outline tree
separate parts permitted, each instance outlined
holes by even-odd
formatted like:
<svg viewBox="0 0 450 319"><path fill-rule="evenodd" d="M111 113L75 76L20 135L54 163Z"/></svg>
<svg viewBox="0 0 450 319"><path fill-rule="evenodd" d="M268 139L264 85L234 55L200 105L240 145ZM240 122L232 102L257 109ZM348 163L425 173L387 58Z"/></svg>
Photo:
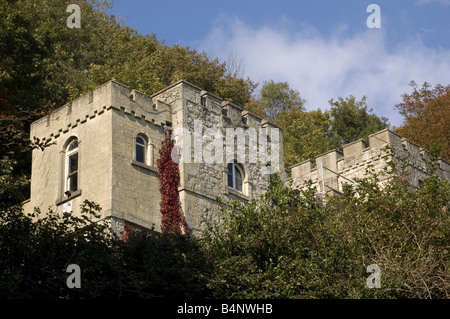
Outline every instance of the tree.
<svg viewBox="0 0 450 319"><path fill-rule="evenodd" d="M330 111L323 112L319 109L307 113L303 106L305 102L301 97L299 92L291 88L287 82L275 82L271 80L264 82L258 98L254 98L245 105L246 109L262 117L268 118L283 129L283 139L285 164L289 166L314 157L331 149L340 148L345 144L361 138L367 139L369 135L389 126L386 119L377 117L367 106L365 96L359 102L351 95L344 99L339 97L337 101L329 100L331 107Z"/></svg>
<svg viewBox="0 0 450 319"><path fill-rule="evenodd" d="M323 112L319 109L314 111L305 112L300 109L294 109L287 111L280 111L274 123L278 125L283 129L283 144L285 165L290 166L308 159L312 158L333 148L333 145L328 136L331 123L329 112Z"/></svg>
<svg viewBox="0 0 450 319"><path fill-rule="evenodd" d="M43 217L44 213L36 212L41 218L36 221L36 216L25 215L19 205L5 209L0 206L0 299L37 299L58 300L64 299L131 298L147 299L152 298L203 298L208 295L207 283L208 265L196 239L175 234L165 235L152 231L144 233L131 232L127 242L122 241L111 231L109 218L99 220L101 209L96 203L85 200L81 206L81 216L70 215L62 216L51 210ZM81 270L81 289L69 289L66 283L69 274L66 267L71 264L77 264Z"/></svg>
<svg viewBox="0 0 450 319"><path fill-rule="evenodd" d="M330 138L335 148L342 148L343 145L362 138L366 140L369 135L389 126L386 118L380 118L372 112L372 109L368 109L365 96L359 101L352 95L350 95L344 99L340 97L335 102L332 98L329 102L331 106L330 112L332 123L330 129Z"/></svg>
<svg viewBox="0 0 450 319"><path fill-rule="evenodd" d="M224 298L438 298L448 298L450 294L449 246L450 242L450 216L447 211L450 198L450 182L433 176L425 180L419 189L413 192L403 178L393 178L382 186L380 182L382 173L368 174L353 186L347 185L342 196L327 196L324 200L315 195L315 188L311 187L299 192L281 184L277 177L271 185L267 193L257 200L244 203L235 201L225 204L217 219L210 222L203 236L203 246L213 265L210 286L213 297ZM381 289L368 289L366 285L368 276L367 267L372 264L378 265L381 271Z"/></svg>
<svg viewBox="0 0 450 319"><path fill-rule="evenodd" d="M293 89L289 86L288 82L275 82L272 80L264 82L259 95L258 102L260 104L266 115L267 119L271 120L275 119L279 112L283 111L287 111L295 109L304 110L303 106L305 102L300 96L299 92Z"/></svg>
<svg viewBox="0 0 450 319"><path fill-rule="evenodd" d="M34 21L23 9L20 3L13 1L0 1L3 14L0 18L0 121L0 161L7 158L15 163L14 168L14 178L23 179L30 172L29 163L31 159L30 149L26 147L29 143L28 138L28 131L31 122L41 116L47 114L49 105L55 101L48 95L47 88L44 84L45 74L42 62L48 55L45 45L33 36L33 31L35 26ZM24 191L25 195L29 191Z"/></svg>
<svg viewBox="0 0 450 319"><path fill-rule="evenodd" d="M417 83L411 80L410 85L413 89L412 93L402 95L403 101L395 106L405 118L403 124L396 129L398 133L416 143L423 148L430 150L434 148L440 148L440 155L448 160L450 159L450 85L444 86L438 84L433 88L426 81L419 90Z"/></svg>
<svg viewBox="0 0 450 319"><path fill-rule="evenodd" d="M162 217L161 224L161 231L163 234L180 233L188 234L188 226L183 214L179 197L178 188L180 184L180 178L178 165L172 160L172 155L174 148L174 144L171 136L170 131L166 131L166 136L162 143L160 151L160 157L157 162L159 174L161 198L161 205L160 203Z"/></svg>
<svg viewBox="0 0 450 319"><path fill-rule="evenodd" d="M324 152L328 150L329 146L326 137L329 124L328 119L329 117L327 113L323 113L319 110L311 112L305 112L303 105L306 101L301 98L299 92L291 88L287 82L277 82L271 81L265 81L257 98L253 98L245 105L245 109L263 118L267 118L283 129L283 140L285 165L291 165Z"/></svg>

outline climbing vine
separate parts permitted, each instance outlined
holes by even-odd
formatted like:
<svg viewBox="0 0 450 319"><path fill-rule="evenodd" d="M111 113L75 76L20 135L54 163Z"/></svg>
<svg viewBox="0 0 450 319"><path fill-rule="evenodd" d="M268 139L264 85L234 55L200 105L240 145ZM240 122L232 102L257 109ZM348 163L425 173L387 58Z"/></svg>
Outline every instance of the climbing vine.
<svg viewBox="0 0 450 319"><path fill-rule="evenodd" d="M180 184L180 178L179 167L172 159L171 155L174 144L171 138L170 131L166 130L166 135L159 152L160 158L157 162L159 173L161 200L161 205L160 203L162 217L161 224L161 230L163 234L176 233L188 234L188 226L183 214L179 197L178 188Z"/></svg>
<svg viewBox="0 0 450 319"><path fill-rule="evenodd" d="M124 242L127 242L129 239L131 231L131 228L127 221L125 221L124 224L124 232L122 237L121 237Z"/></svg>

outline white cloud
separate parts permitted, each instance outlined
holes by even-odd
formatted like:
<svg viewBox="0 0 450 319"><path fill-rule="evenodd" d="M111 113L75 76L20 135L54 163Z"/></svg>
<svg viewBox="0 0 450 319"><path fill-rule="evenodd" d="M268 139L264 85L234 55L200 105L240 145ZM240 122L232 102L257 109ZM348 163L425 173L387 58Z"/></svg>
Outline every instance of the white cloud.
<svg viewBox="0 0 450 319"><path fill-rule="evenodd" d="M418 40L409 40L399 44L394 48L387 48L384 29L367 29L359 33L345 38L341 32L335 32L329 37L322 36L315 28L306 26L295 34L280 26L255 28L245 24L239 19L221 16L208 35L196 46L225 61L231 53L238 58L242 58L245 65L245 73L254 81L261 83L265 80L287 81L307 100L306 109L329 108L328 102L331 98L344 97L352 94L359 99L366 94L369 107L373 108L377 115L388 117L392 125L400 125L402 119L393 105L401 102L401 94L412 92L408 84L412 79L420 84L426 81L433 85L439 83L446 86L450 72L450 51L427 48Z"/></svg>

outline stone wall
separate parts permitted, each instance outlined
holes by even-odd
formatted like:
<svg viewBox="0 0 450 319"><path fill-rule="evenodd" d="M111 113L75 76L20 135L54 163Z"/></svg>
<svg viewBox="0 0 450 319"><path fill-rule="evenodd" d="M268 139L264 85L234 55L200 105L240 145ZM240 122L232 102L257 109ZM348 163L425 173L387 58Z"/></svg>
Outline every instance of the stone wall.
<svg viewBox="0 0 450 319"><path fill-rule="evenodd" d="M32 154L31 197L26 209L40 208L42 212L46 212L48 207L52 207L58 213L62 213L62 207L70 202L76 214L84 199L94 200L105 209L110 207L110 198L112 166L110 153L111 129L111 84L110 82L58 109L52 113L32 123L30 136L51 142L53 144L43 150L35 149ZM77 137L79 144L79 190L70 196L64 194L65 149L69 139Z"/></svg>
<svg viewBox="0 0 450 319"><path fill-rule="evenodd" d="M96 202L102 207L102 217L111 215L121 219L125 219L142 227L159 229L160 225L159 202L160 198L158 181L155 164L159 156L158 152L163 136L163 127L172 120L170 107L153 102L153 98L110 80L103 85L56 110L49 115L32 123L30 136L54 143L43 150L36 149L33 151L31 184L31 199L23 206L28 212L37 206L44 212L51 205L60 215L64 205L72 204L74 214L79 214L79 206L86 199ZM65 149L68 140L75 136L78 140L79 167L78 190L69 196L64 194ZM134 140L137 134L144 134L148 139L148 161L144 164L133 162L135 146Z"/></svg>
<svg viewBox="0 0 450 319"><path fill-rule="evenodd" d="M319 193L325 192L329 194L338 193L342 190L342 184L347 182L351 184L354 178L361 178L367 175L368 171L380 172L386 168L389 161L393 160L395 164L399 167L406 164L405 169L409 173L408 179L412 187L418 187L421 182L430 175L430 167L428 163L430 159L429 153L412 142L389 130L387 129L369 135L369 144L362 140L358 140L343 146L343 151L333 150L318 156L313 160L311 159L295 165L291 169L291 179L293 187L297 189L303 188L308 180L311 180ZM450 179L450 164L442 159L437 160L437 168L436 173L439 177ZM390 175L385 175L385 179L390 178ZM325 188L323 185L324 180Z"/></svg>
<svg viewBox="0 0 450 319"><path fill-rule="evenodd" d="M172 118L172 110L169 105L159 102L153 97L116 83L112 95L112 128L111 151L112 158L111 199L111 206L110 213L113 217L119 230L124 220L139 228L155 229L159 231L161 226L159 181L156 164L159 157L159 151L164 135L164 127L171 124ZM135 140L138 135L144 137L147 145L146 159L144 163L136 162L135 157Z"/></svg>
<svg viewBox="0 0 450 319"><path fill-rule="evenodd" d="M33 154L31 199L23 206L28 210L35 206L45 209L52 204L58 213L62 213L62 207L67 203L72 203L73 213L78 214L80 204L86 199L96 202L103 208L103 216L113 216L112 227L118 231L122 230L124 219L136 228L153 228L160 230L161 217L159 208L160 202L159 182L156 164L165 129L170 128L174 131L184 128L190 135L192 155L191 161L179 163L181 179L179 190L182 207L189 225L195 234L202 226L202 219L211 215L218 207L216 199L229 200L247 200L264 193L269 183L269 175L260 170L266 167L266 162L249 163L249 154L256 153L256 149L249 150L248 140L245 147L245 161L239 164L244 173L244 185L243 192L234 191L227 186L226 149L220 161L206 162L201 151L199 159L195 157L196 146L205 149L211 146L212 138L203 136L207 129L216 129L221 132L216 141L225 145L227 128L247 130L251 126L257 133L262 126L269 131L279 128L264 120L185 81L180 81L151 96L144 94L113 81L102 85L32 124L30 136L55 143L44 150L35 150ZM73 136L79 139L79 190L68 196L64 194L64 159L67 142ZM135 161L135 138L139 135L145 137L147 145L146 162L142 163ZM279 151L279 165L283 171L282 144L280 140ZM196 125L199 130L198 139L194 138Z"/></svg>
<svg viewBox="0 0 450 319"><path fill-rule="evenodd" d="M266 191L269 183L269 175L261 172L261 168L265 168L266 164L259 161L255 163L249 163L250 147L247 139L245 149L246 156L244 163L238 163L244 172L244 185L242 193L234 191L227 186L227 174L226 149L223 149L221 160L215 160L209 163L201 156L203 150L211 146L213 139L208 136L196 144L195 139L205 135L208 129L212 130L216 129L221 132L216 136L218 145L226 145L227 128L241 128L245 131L252 126L257 133L261 127L266 127L269 133L271 128L279 129L274 125L265 121L235 105L184 81L180 82L155 95L154 98L172 106L173 118L173 129L178 138L183 141L182 146L189 140L191 153L188 160L186 149L182 150L184 158L180 163L181 183L179 189L182 206L188 223L195 234L203 223L203 218L209 218L218 208L216 198L223 200L248 200L258 196ZM280 167L283 167L282 142L279 146ZM184 128L190 135L177 134ZM195 155L199 150L198 145L201 145L200 157Z"/></svg>

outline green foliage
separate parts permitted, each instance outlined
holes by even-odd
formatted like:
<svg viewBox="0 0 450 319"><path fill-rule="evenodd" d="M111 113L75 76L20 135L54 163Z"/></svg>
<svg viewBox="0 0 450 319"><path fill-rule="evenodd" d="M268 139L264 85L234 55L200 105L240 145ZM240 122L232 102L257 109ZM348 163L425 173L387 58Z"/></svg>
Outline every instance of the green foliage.
<svg viewBox="0 0 450 319"><path fill-rule="evenodd" d="M299 92L290 88L288 82L275 82L272 80L268 81L265 81L262 87L260 92L260 96L257 102L260 104L269 120L273 120L282 111L286 112L292 110L303 110L303 105L305 102L305 100L301 98Z"/></svg>
<svg viewBox="0 0 450 319"><path fill-rule="evenodd" d="M224 207L217 220L211 223L204 235L205 250L214 266L209 286L214 297L231 298L448 298L450 293L449 249L450 241L450 217L447 209L450 198L450 182L430 177L419 190L412 192L409 186L400 178L385 183L384 187L379 186L383 174L373 174L358 181L355 187L347 186L343 196L330 197L323 201L314 194L315 190L310 187L298 193L275 182L259 202L254 201L247 203L233 202ZM381 289L366 288L366 267L371 264L377 264L381 269Z"/></svg>
<svg viewBox="0 0 450 319"><path fill-rule="evenodd" d="M50 210L45 217L35 220L40 211L38 210L33 214L26 216L18 205L0 211L1 216L0 229L0 278L0 297L13 299L20 298L66 298L83 296L88 297L94 297L102 291L108 292L108 288L101 280L103 275L100 271L98 278L93 272L99 270L108 273L108 245L107 224L99 222L91 222L91 218L98 218L98 206L86 201L82 207L82 215L78 217L72 216L62 217ZM66 266L72 263L79 264L83 270L82 276L86 279L87 290L69 290L66 285ZM90 262L90 267L82 267Z"/></svg>
<svg viewBox="0 0 450 319"><path fill-rule="evenodd" d="M23 201L27 199L26 195L28 195L29 181L26 177L22 175L16 176L15 171L17 167L17 163L15 160L5 157L0 160L0 209L5 209L11 206L18 204Z"/></svg>
<svg viewBox="0 0 450 319"><path fill-rule="evenodd" d="M367 106L365 96L359 102L351 95L344 99L339 97L337 101L330 100L331 110L323 112L319 109L308 112L304 111L305 100L301 98L299 91L290 88L288 82L275 82L272 80L264 82L258 97L245 104L246 109L257 115L270 120L283 129L283 147L286 167L314 157L331 149L340 148L345 144L361 138L368 139L369 135L387 127L387 119L376 116Z"/></svg>
<svg viewBox="0 0 450 319"><path fill-rule="evenodd" d="M368 109L365 96L358 102L354 96L350 95L344 99L340 97L335 102L332 98L329 102L331 106L330 112L332 121L330 129L330 138L336 149L337 148L342 148L343 145L362 138L368 140L369 135L387 127L388 126L386 118L380 118L373 113L371 109Z"/></svg>
<svg viewBox="0 0 450 319"><path fill-rule="evenodd" d="M283 146L285 165L289 166L318 155L329 150L333 145L328 136L328 131L331 124L330 116L328 112L323 112L319 109L311 112L305 112L304 107L305 100L301 98L299 92L291 88L287 82L277 82L271 81L265 81L257 98L253 99L245 105L246 109L260 117L269 119L275 124L279 126L283 129Z"/></svg>
<svg viewBox="0 0 450 319"><path fill-rule="evenodd" d="M170 298L203 298L207 292L205 280L208 271L205 260L195 240L179 235L163 235L155 233L143 234L132 233L128 242L123 242L111 233L109 219L99 219L101 208L93 202L85 201L81 206L81 216L60 216L50 209L44 217L38 210L29 216L23 213L19 205L0 210L0 299L46 299L139 298L165 297ZM69 289L66 284L67 277L71 274L66 271L68 264L78 264L81 270L81 289Z"/></svg>
<svg viewBox="0 0 450 319"><path fill-rule="evenodd" d="M113 5L109 0L82 0L74 1L81 7L81 28L69 29L65 21L69 15L66 11L68 4L65 0L25 1L19 0L12 2L2 1L4 16L0 22L5 26L0 33L0 39L4 39L0 59L2 69L6 70L0 79L9 88L27 89L31 87L38 89L38 97L45 93L55 100L54 108L67 100L76 98L81 94L111 79L115 79L144 93L152 94L165 87L179 80L184 79L224 98L243 104L248 102L255 85L248 79L239 78L236 74L226 74L226 64L188 47L168 46L157 40L155 34L143 35L122 23L107 12Z"/></svg>
<svg viewBox="0 0 450 319"><path fill-rule="evenodd" d="M319 155L330 150L334 146L330 140L328 131L331 124L329 112L323 112L319 109L314 111L306 112L299 109L284 111L280 112L274 123L283 128L283 145L285 165L287 167Z"/></svg>
<svg viewBox="0 0 450 319"><path fill-rule="evenodd" d="M201 251L198 241L194 238L175 233L163 235L156 232L152 232L148 235L134 233L128 242L124 243L121 251L124 264L121 274L123 286L122 290L124 295L118 297L151 298L155 297L172 298L203 298L208 296L209 292L206 286L209 272L208 264L204 255Z"/></svg>

